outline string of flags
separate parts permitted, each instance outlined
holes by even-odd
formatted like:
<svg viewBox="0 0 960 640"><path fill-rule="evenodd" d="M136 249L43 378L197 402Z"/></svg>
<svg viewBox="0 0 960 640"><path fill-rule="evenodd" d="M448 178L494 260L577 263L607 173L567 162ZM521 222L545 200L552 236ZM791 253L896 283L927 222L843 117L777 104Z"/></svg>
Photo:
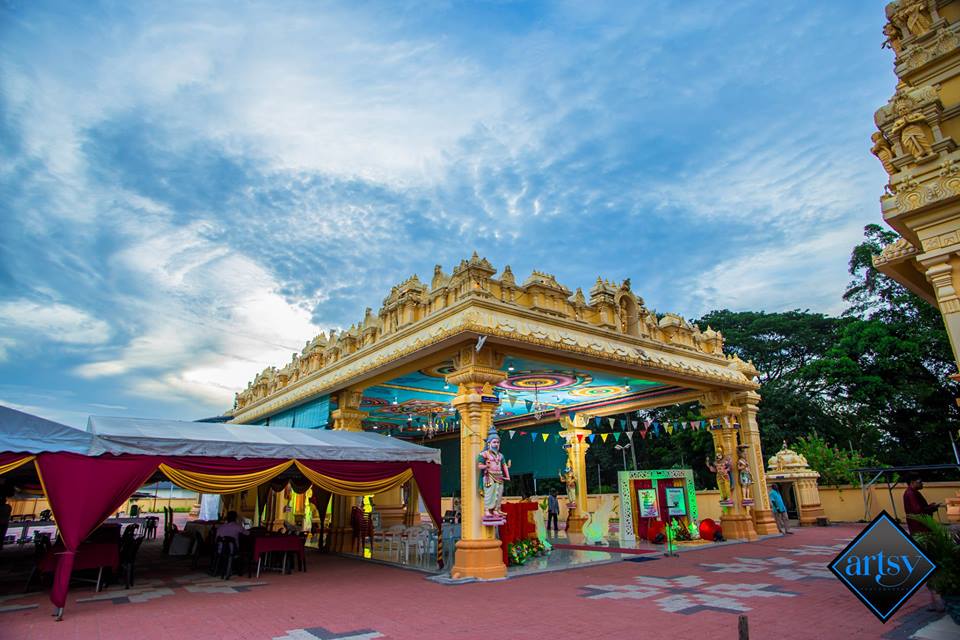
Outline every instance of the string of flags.
<svg viewBox="0 0 960 640"><path fill-rule="evenodd" d="M591 444L598 443L620 443L623 438L633 444L635 436L639 434L640 439L666 437L682 431L698 431L702 429L714 429L724 426L723 419L711 419L656 421L648 419L641 420L628 415L627 417L595 417L592 424L597 428L610 427L610 431L577 436L579 440ZM559 442L564 439L558 434L527 430L511 429L506 431L511 440L517 437L530 437L532 442Z"/></svg>

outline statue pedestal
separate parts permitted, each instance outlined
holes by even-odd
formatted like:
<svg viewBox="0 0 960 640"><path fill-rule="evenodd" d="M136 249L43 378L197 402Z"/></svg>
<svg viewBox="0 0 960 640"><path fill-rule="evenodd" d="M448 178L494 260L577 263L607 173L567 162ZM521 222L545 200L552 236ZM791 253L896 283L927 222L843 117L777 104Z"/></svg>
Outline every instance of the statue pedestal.
<svg viewBox="0 0 960 640"><path fill-rule="evenodd" d="M582 533L583 526L586 521L586 516L572 515L567 518L567 527L566 529L567 533Z"/></svg>
<svg viewBox="0 0 960 640"><path fill-rule="evenodd" d="M503 555L500 541L496 539L488 540L461 540L456 543L456 548L454 565L451 570L451 577L456 579L469 577L486 580L506 578L507 569L503 562Z"/></svg>
<svg viewBox="0 0 960 640"><path fill-rule="evenodd" d="M947 520L952 523L960 523L960 492L958 492L957 496L951 497L946 499L946 512Z"/></svg>
<svg viewBox="0 0 960 640"><path fill-rule="evenodd" d="M754 528L757 535L769 535L779 533L779 531L772 510L768 509L764 510L753 508L753 518Z"/></svg>
<svg viewBox="0 0 960 640"><path fill-rule="evenodd" d="M723 514L720 521L723 535L726 539L740 539L753 540L757 539L757 533L754 527L753 520L749 515L742 513Z"/></svg>

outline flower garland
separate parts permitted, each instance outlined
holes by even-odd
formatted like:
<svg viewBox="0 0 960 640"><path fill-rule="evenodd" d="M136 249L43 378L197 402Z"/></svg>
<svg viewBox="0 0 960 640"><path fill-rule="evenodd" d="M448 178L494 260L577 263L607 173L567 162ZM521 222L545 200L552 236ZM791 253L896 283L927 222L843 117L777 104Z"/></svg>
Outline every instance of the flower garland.
<svg viewBox="0 0 960 640"><path fill-rule="evenodd" d="M533 557L545 556L549 551L539 539L525 539L510 543L508 550L508 557L511 566L522 565L528 560Z"/></svg>

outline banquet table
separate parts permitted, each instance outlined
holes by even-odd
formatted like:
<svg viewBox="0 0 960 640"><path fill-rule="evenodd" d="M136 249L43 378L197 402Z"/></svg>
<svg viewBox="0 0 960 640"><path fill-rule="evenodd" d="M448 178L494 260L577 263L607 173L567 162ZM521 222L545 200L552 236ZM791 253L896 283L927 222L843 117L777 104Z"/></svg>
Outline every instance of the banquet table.
<svg viewBox="0 0 960 640"><path fill-rule="evenodd" d="M38 531L44 533L55 534L57 527L56 522L51 520L27 520L25 521L10 522L7 531L7 536L15 536L15 543L23 544L32 540L31 534ZM19 535L12 533L17 530L21 531Z"/></svg>
<svg viewBox="0 0 960 640"><path fill-rule="evenodd" d="M508 554L509 546L513 542L535 536L535 526L530 520L529 515L539 508L538 502L515 502L513 503L502 503L501 508L507 515L507 522L499 527L499 534L501 542L504 564L509 565L509 558Z"/></svg>
<svg viewBox="0 0 960 640"><path fill-rule="evenodd" d="M119 546L112 543L90 542L83 543L78 547L73 564L73 571L93 569L100 569L101 572L97 580L97 589L99 592L103 568L107 567L113 570L115 576L119 571L120 560L119 555ZM46 572L55 572L58 556L66 551L65 545L59 544L51 548L38 562L39 571Z"/></svg>
<svg viewBox="0 0 960 640"><path fill-rule="evenodd" d="M252 537L252 548L251 559L257 563L257 578L260 574L262 555L273 552L294 553L299 557L301 570L306 572L305 553L305 537L290 535L257 535ZM248 575L252 573L252 563L251 561Z"/></svg>
<svg viewBox="0 0 960 640"><path fill-rule="evenodd" d="M210 535L213 530L221 524L219 521L213 521L195 520L193 521L189 521L184 524L183 533L192 537L196 533L200 533L203 540L205 541L209 540Z"/></svg>

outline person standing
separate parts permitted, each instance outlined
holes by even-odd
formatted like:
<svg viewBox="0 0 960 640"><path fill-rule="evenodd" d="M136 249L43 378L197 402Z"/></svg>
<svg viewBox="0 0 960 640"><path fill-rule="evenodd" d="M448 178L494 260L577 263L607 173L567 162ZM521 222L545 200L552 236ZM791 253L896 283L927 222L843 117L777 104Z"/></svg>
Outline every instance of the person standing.
<svg viewBox="0 0 960 640"><path fill-rule="evenodd" d="M778 529L784 534L794 534L789 529L789 521L786 506L776 484L771 484L769 491L769 496L771 505L775 518Z"/></svg>
<svg viewBox="0 0 960 640"><path fill-rule="evenodd" d="M911 517L919 515L934 515L940 507L939 503L928 504L921 492L923 488L923 482L919 474L913 473L907 476L907 488L903 495L903 502L906 519L907 529L911 535L930 531L927 526Z"/></svg>
<svg viewBox="0 0 960 640"><path fill-rule="evenodd" d="M548 497L548 509L547 532L549 533L552 522L552 524L555 538L558 534L559 503L556 490L552 489Z"/></svg>
<svg viewBox="0 0 960 640"><path fill-rule="evenodd" d="M924 484L919 474L911 473L906 477L907 487L903 496L903 504L906 515L907 528L911 536L921 533L925 533L930 531L929 527L910 516L928 515L933 516L938 510L941 504L937 503L928 504L921 492ZM940 600L928 581L927 585L930 596L930 602L927 611L945 611L945 605Z"/></svg>

